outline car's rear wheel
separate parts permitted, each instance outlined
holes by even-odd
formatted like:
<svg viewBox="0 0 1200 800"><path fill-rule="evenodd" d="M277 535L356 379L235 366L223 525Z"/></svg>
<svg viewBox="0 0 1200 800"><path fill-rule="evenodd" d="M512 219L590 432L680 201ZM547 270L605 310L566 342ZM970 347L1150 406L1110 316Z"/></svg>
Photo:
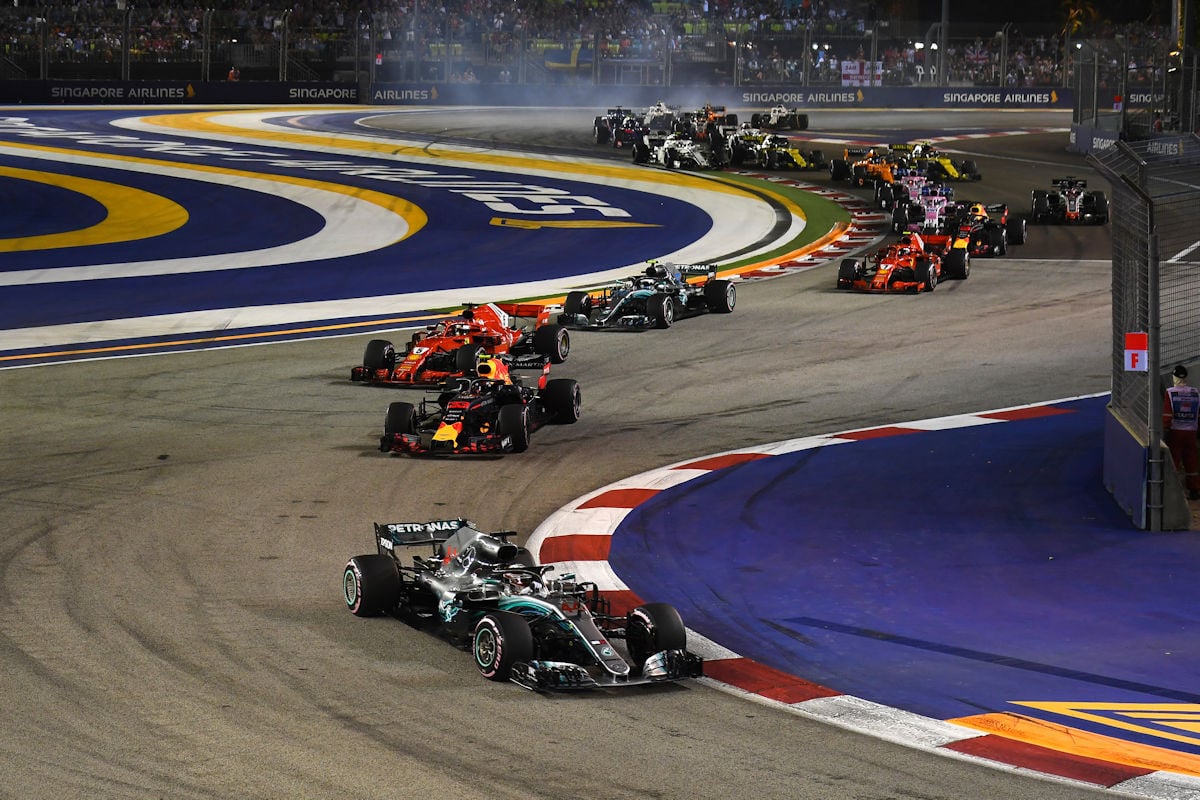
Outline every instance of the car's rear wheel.
<svg viewBox="0 0 1200 800"><path fill-rule="evenodd" d="M630 657L633 674L641 675L647 657L665 650L679 650L686 649L686 629L678 612L673 606L665 603L649 603L634 608L627 614L626 635L626 643Z"/></svg>
<svg viewBox="0 0 1200 800"><path fill-rule="evenodd" d="M503 406L499 409L497 420L497 432L502 437L511 437L511 452L522 452L528 449L530 436L528 409L524 403L516 403Z"/></svg>
<svg viewBox="0 0 1200 800"><path fill-rule="evenodd" d="M476 665L482 675L489 680L498 681L509 680L514 664L531 661L535 653L533 636L527 621L518 614L501 611L493 611L483 616L475 626L472 650Z"/></svg>
<svg viewBox="0 0 1200 800"><path fill-rule="evenodd" d="M381 339L373 339L367 343L364 354L363 365L366 369L372 371L380 369L386 369L390 370L395 367L396 357L394 347L390 341Z"/></svg>
<svg viewBox="0 0 1200 800"><path fill-rule="evenodd" d="M392 610L398 605L400 594L400 581L398 569L392 557L382 554L359 555L350 559L344 568L343 587L344 598L350 611L357 616L375 616Z"/></svg>
<svg viewBox="0 0 1200 800"><path fill-rule="evenodd" d="M541 355L549 356L551 362L555 364L563 363L569 354L570 346L570 340L568 332L563 326L556 324L548 324L537 328L534 332L533 343L535 351Z"/></svg>
<svg viewBox="0 0 1200 800"><path fill-rule="evenodd" d="M719 313L728 313L732 312L736 303L736 287L732 281L721 279L709 281L704 288L704 296L706 307L710 312Z"/></svg>
<svg viewBox="0 0 1200 800"><path fill-rule="evenodd" d="M386 414L384 431L385 435L406 434L413 434L416 430L416 407L411 403L398 401L390 403Z"/></svg>
<svg viewBox="0 0 1200 800"><path fill-rule="evenodd" d="M671 297L662 293L655 293L646 299L647 314L653 322L655 327L659 329L670 328L674 321L674 304Z"/></svg>

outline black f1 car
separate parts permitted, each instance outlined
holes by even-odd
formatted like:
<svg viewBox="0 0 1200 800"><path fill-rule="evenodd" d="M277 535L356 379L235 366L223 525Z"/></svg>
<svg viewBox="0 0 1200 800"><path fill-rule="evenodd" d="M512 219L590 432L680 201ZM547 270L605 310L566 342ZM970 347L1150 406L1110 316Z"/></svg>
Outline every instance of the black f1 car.
<svg viewBox="0 0 1200 800"><path fill-rule="evenodd" d="M450 378L440 388L436 400L424 399L417 405L406 402L394 402L389 405L379 446L380 451L423 455L523 453L528 447L531 433L548 424L573 424L580 418L581 392L575 379L547 379L547 363L536 387L526 386L519 379L482 377ZM501 366L491 366L499 374L508 371Z"/></svg>
<svg viewBox="0 0 1200 800"><path fill-rule="evenodd" d="M1052 180L1052 190L1033 190L1031 220L1036 223L1074 223L1107 224L1109 215L1109 202L1103 191L1095 190L1088 190L1086 180L1069 176Z"/></svg>
<svg viewBox="0 0 1200 800"><path fill-rule="evenodd" d="M593 139L596 144L611 143L614 148L628 147L642 140L643 135L649 132L649 128L644 124L635 112L618 106L607 110L605 114L596 116L593 125Z"/></svg>
<svg viewBox="0 0 1200 800"><path fill-rule="evenodd" d="M586 329L644 330L650 328L668 329L676 319L710 312L731 313L736 302L736 288L730 280L717 279L714 265L680 265L651 262L644 272L615 282L605 288L597 295L582 291L569 292L557 321L564 326ZM688 277L701 277L705 280L690 283Z"/></svg>
<svg viewBox="0 0 1200 800"><path fill-rule="evenodd" d="M676 609L662 602L637 606L625 616L615 617L594 583L577 583L573 573L550 579L554 566L536 565L530 553L509 541L514 532L485 533L464 518L410 523L375 524L376 553L352 557L344 567L343 594L351 613L361 617L389 614L419 627L436 629L448 640L471 651L480 674L493 681L511 681L533 691L571 690L673 681L702 675L702 658L686 650L686 630ZM422 546L431 549L428 556L411 553ZM624 654L613 644L614 640L624 640Z"/></svg>

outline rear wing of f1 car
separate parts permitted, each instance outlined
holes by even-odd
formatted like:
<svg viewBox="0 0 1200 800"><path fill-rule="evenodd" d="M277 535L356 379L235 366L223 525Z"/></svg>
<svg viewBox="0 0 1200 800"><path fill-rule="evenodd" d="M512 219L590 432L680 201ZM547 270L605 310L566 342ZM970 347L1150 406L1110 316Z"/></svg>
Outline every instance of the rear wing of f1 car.
<svg viewBox="0 0 1200 800"><path fill-rule="evenodd" d="M375 523L374 527L379 549L391 552L397 547L430 546L435 554L442 555L445 543L455 541L474 542L477 547L488 548L488 542L494 542L497 548L516 548L509 541L509 537L518 535L516 531L482 532L474 522L461 518L418 522Z"/></svg>
<svg viewBox="0 0 1200 800"><path fill-rule="evenodd" d="M1087 183L1086 179L1082 179L1071 176L1058 178L1051 181L1051 185L1060 189L1081 188L1087 188Z"/></svg>

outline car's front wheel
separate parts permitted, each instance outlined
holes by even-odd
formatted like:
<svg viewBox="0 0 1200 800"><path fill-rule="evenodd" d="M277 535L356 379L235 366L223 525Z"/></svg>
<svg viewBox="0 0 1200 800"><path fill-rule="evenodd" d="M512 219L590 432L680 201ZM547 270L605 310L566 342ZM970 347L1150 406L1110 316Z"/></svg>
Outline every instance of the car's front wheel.
<svg viewBox="0 0 1200 800"><path fill-rule="evenodd" d="M573 379L551 379L541 393L542 403L552 422L559 424L571 424L577 422L581 413L581 392L577 381Z"/></svg>
<svg viewBox="0 0 1200 800"><path fill-rule="evenodd" d="M662 293L657 293L647 298L647 314L653 322L656 328L663 329L671 327L674 321L674 302L670 296Z"/></svg>
<svg viewBox="0 0 1200 800"><path fill-rule="evenodd" d="M368 342L364 353L363 364L366 369L372 371L383 369L393 370L396 360L396 355L392 342L381 339L373 339Z"/></svg>
<svg viewBox="0 0 1200 800"><path fill-rule="evenodd" d="M534 641L528 622L518 614L500 611L493 611L483 616L476 625L473 640L472 651L477 668L484 677L494 681L504 681L510 679L514 664L531 661L534 655Z"/></svg>
<svg viewBox="0 0 1200 800"><path fill-rule="evenodd" d="M634 674L641 674L647 658L656 653L666 650L681 650L686 648L686 629L678 612L673 606L665 603L648 603L632 609L627 615L626 642Z"/></svg>
<svg viewBox="0 0 1200 800"><path fill-rule="evenodd" d="M509 437L511 444L511 452L522 452L528 449L530 431L528 409L524 403L514 403L502 406L499 410L497 421L497 432L502 437Z"/></svg>

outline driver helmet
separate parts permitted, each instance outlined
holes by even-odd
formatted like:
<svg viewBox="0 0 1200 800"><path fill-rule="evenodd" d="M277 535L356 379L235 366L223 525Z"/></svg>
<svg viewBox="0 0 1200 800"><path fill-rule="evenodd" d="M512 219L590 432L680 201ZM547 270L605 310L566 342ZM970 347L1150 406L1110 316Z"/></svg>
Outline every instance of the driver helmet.
<svg viewBox="0 0 1200 800"><path fill-rule="evenodd" d="M482 352L477 355L476 369L476 373L479 378L491 380L500 380L508 383L512 382L507 373L508 371L506 366L492 354Z"/></svg>
<svg viewBox="0 0 1200 800"><path fill-rule="evenodd" d="M987 212L983 205L979 203L975 203L970 206L969 211L969 215L977 217L987 217Z"/></svg>

